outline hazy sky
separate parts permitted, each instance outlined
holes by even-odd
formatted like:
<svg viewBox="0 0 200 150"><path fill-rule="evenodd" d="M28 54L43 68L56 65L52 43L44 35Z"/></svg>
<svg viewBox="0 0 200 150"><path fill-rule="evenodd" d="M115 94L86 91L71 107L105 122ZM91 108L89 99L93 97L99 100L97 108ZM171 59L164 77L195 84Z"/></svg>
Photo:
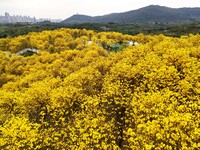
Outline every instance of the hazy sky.
<svg viewBox="0 0 200 150"><path fill-rule="evenodd" d="M184 7L200 7L200 0L0 0L0 15L4 15L5 12L7 12L11 15L20 15L24 16L25 15L38 18L42 18L63 19L67 18L75 14L83 14L92 16L101 15L117 12L122 12L126 11L133 10L153 4L156 5L166 6L175 8Z"/></svg>

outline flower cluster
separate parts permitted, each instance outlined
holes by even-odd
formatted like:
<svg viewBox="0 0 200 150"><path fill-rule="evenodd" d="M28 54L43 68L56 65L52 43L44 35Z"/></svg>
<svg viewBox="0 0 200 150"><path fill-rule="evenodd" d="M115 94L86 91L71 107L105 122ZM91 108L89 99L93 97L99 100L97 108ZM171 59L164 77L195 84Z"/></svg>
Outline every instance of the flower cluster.
<svg viewBox="0 0 200 150"><path fill-rule="evenodd" d="M95 33L94 31L73 29L60 29L53 31L44 31L40 33L29 33L28 35L12 38L0 39L0 149L70 149L80 149L80 150L91 149L153 149L157 150L162 149L200 149L200 144L200 50L200 35L191 35L178 38L166 37L162 35L148 36L140 34L135 36L125 35L113 32L109 32ZM26 57L15 55L10 56L6 51L8 51L12 54L17 52L22 49L28 47L32 47L40 50L39 54ZM123 50L115 52L111 51L110 47L113 44L123 45ZM138 46L126 46L129 40L138 41Z"/></svg>

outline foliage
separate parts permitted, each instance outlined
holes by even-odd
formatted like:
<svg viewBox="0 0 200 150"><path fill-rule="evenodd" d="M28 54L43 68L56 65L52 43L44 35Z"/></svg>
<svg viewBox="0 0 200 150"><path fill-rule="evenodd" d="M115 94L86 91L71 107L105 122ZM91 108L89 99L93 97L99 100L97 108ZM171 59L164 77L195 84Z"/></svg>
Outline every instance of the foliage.
<svg viewBox="0 0 200 150"><path fill-rule="evenodd" d="M103 32L97 33L91 30L66 29L62 28L54 31L45 31L38 33L29 33L28 35L0 40L0 87L0 149L95 149L200 149L200 112L200 54L199 50L200 46L200 35L195 35L183 36L180 38L173 38L162 35L152 36L147 36L143 34L132 36L114 32ZM27 45L39 49L39 54L26 57L13 54L18 50L23 48ZM135 46L125 46L123 50L115 52L109 51L108 47L114 43L122 43L125 45L130 40L137 41L139 44ZM10 51L11 56L5 51ZM92 44L87 42L92 40Z"/></svg>
<svg viewBox="0 0 200 150"><path fill-rule="evenodd" d="M101 32L103 31L102 27L104 27L111 31L119 32L124 34L135 35L142 33L148 35L148 34L155 35L163 34L167 36L178 37L182 36L183 35L189 35L190 33L195 34L200 34L200 24L197 22L198 23L172 24L164 22L146 23L118 23L114 22L104 23L81 23L71 24L57 23L53 23L47 22L49 23L26 24L9 24L3 25L5 24L0 24L0 38L13 37L15 37L21 35L25 35L29 33L30 32L38 32L46 30L52 30L62 28L69 28L73 29L75 28L80 29L84 29L93 30L97 32Z"/></svg>

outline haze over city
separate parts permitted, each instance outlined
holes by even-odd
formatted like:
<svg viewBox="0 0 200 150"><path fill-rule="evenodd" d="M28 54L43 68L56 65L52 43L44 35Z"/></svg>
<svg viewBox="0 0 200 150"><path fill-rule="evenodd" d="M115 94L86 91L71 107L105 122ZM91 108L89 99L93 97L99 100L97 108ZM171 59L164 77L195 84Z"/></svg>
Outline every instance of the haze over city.
<svg viewBox="0 0 200 150"><path fill-rule="evenodd" d="M20 15L24 16L24 15L32 17L41 18L64 19L68 18L74 14L81 14L93 16L99 15L103 15L111 13L119 12L123 12L136 9L150 5L158 5L170 7L174 8L187 7L200 7L200 1L198 0L192 0L188 1L176 0L177 1L171 0L167 0L169 1L163 0L148 0L150 1L142 0L138 1L138 0L115 0L110 1L106 0L27 0L1 0L0 3L0 15L4 15L5 12L9 12L12 15Z"/></svg>

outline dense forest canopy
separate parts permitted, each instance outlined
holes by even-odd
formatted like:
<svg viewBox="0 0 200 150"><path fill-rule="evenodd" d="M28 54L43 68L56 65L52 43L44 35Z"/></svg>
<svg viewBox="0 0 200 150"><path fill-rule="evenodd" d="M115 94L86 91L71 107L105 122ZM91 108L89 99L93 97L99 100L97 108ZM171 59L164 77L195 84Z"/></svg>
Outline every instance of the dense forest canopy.
<svg viewBox="0 0 200 150"><path fill-rule="evenodd" d="M93 30L96 32L101 32L105 30L109 31L110 32L119 32L124 34L135 35L142 33L146 35L157 35L162 34L168 36L175 37L179 37L183 35L196 34L200 34L200 23L196 23L174 24L170 24L162 22L155 22L155 24L149 23L142 23L144 24L138 23L116 23L112 22L106 23L92 23L86 22L88 23L74 24L55 23L47 22L40 22L42 23L30 24L17 23L15 24L0 24L0 38L13 37L15 37L21 35L25 35L29 33L30 32L40 32L46 30L53 30L61 28L82 29Z"/></svg>
<svg viewBox="0 0 200 150"><path fill-rule="evenodd" d="M149 35L139 34L135 36L127 35L116 32L96 32L92 30L81 29L68 29L63 28L52 31L32 32L26 35L16 37L0 38L0 149L42 149L144 149L200 149L200 81L200 34L192 34L178 38L161 35ZM27 57L15 54L26 48L35 48L40 52ZM138 44L129 44L136 42Z"/></svg>

